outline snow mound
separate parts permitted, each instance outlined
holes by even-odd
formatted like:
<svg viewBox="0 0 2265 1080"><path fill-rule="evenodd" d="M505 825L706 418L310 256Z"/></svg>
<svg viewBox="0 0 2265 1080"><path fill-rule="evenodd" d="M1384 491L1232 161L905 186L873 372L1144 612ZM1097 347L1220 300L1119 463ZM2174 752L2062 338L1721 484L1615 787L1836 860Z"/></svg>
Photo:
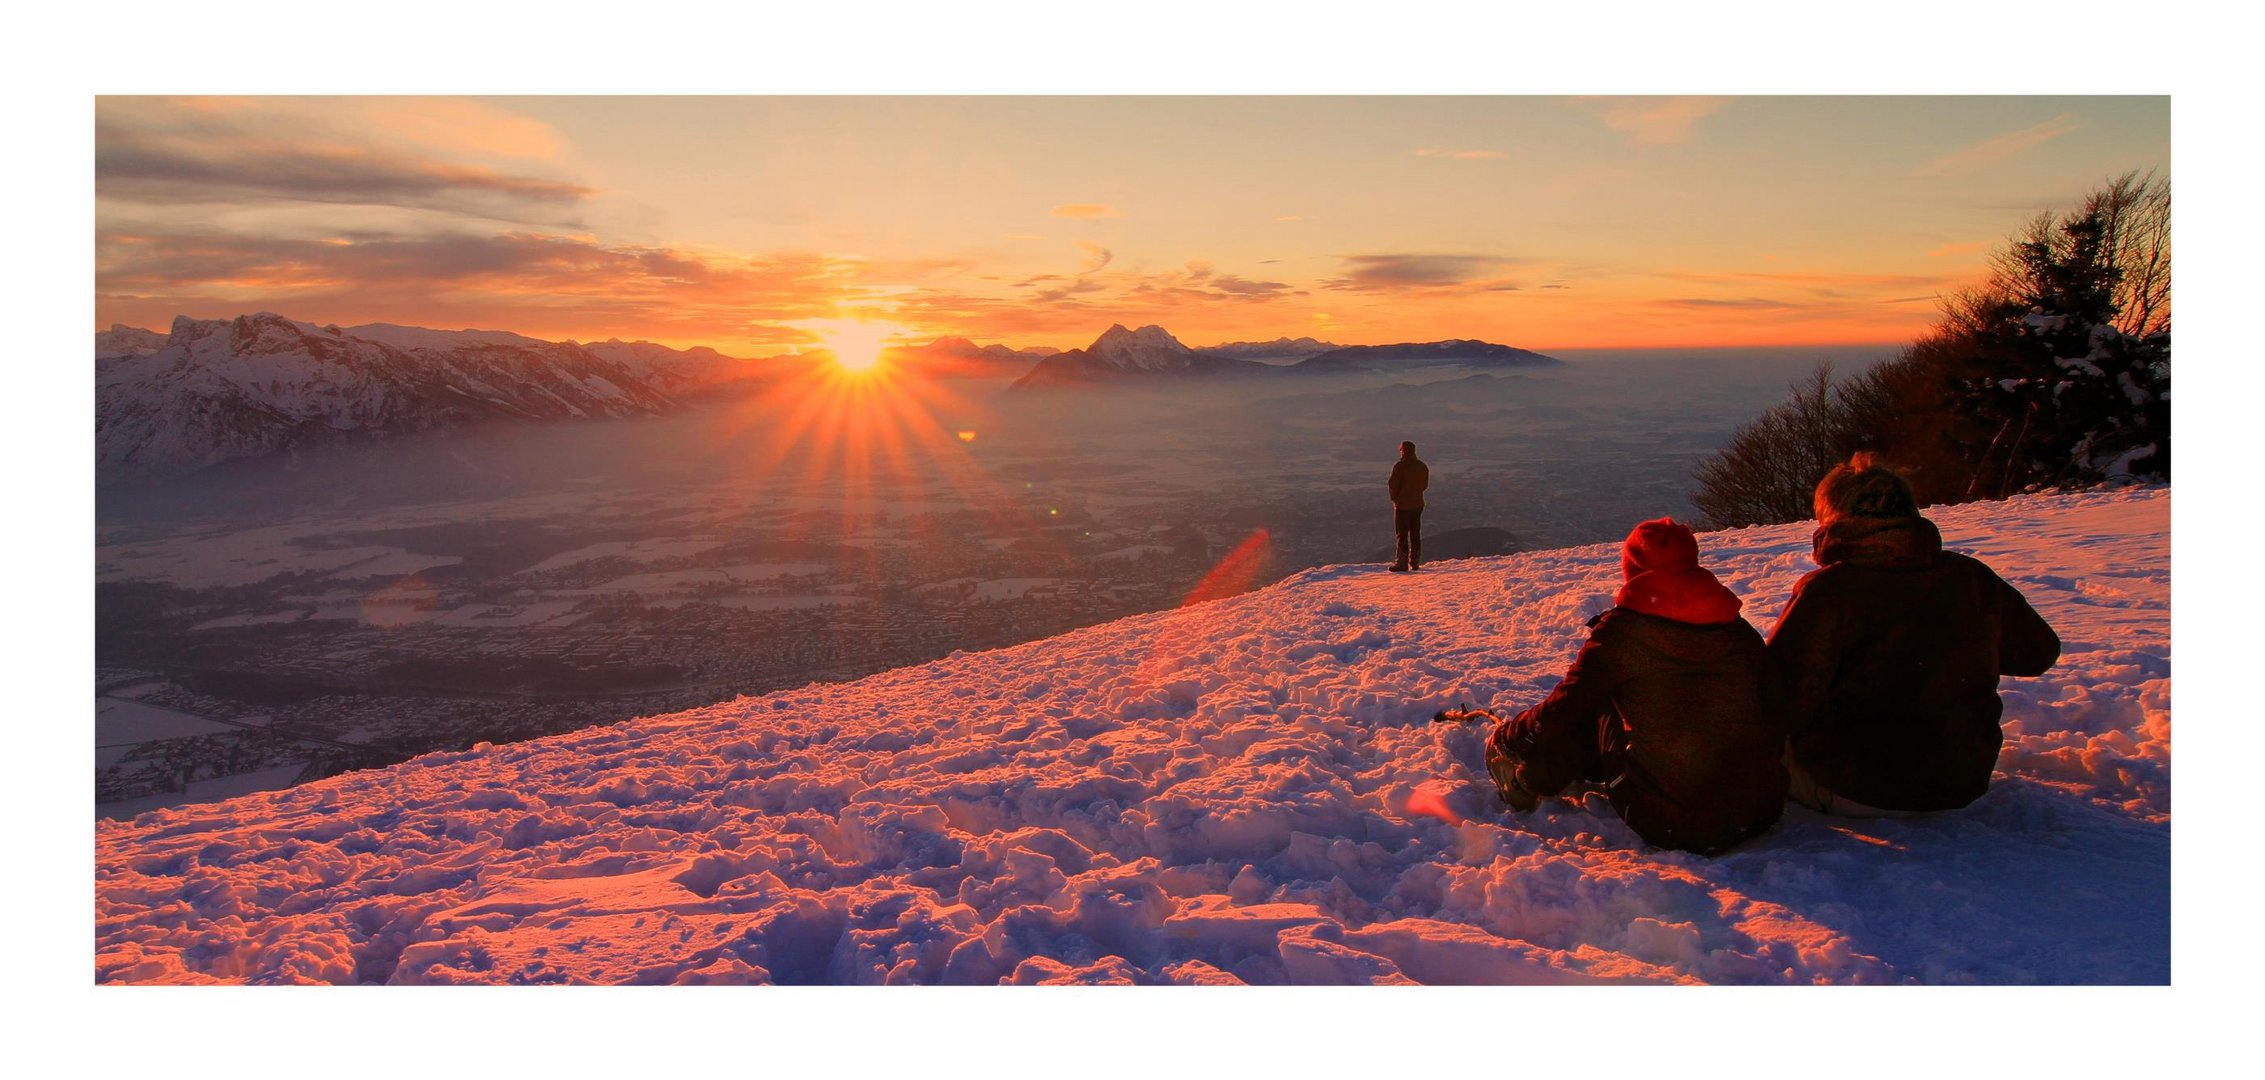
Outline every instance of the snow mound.
<svg viewBox="0 0 2265 1080"><path fill-rule="evenodd" d="M2169 490L2157 488L2028 498L1937 511L1948 545L1984 559L2027 595L2065 639L2063 660L2044 678L2006 681L2008 743L1993 790L1967 810L1899 821L1832 820L1793 806L1776 830L1719 859L1649 849L1594 795L1510 816L1475 784L1481 732L1428 723L1434 710L1464 703L1515 709L1547 692L1618 583L1617 550L1606 545L1461 561L1399 576L1375 566L1321 567L1254 593L1107 624L1012 648L512 745L445 754L295 788L96 825L96 978L102 982L565 983L2163 983L2169 980ZM1704 534L1701 551L1766 632L1810 560L1806 523Z"/></svg>

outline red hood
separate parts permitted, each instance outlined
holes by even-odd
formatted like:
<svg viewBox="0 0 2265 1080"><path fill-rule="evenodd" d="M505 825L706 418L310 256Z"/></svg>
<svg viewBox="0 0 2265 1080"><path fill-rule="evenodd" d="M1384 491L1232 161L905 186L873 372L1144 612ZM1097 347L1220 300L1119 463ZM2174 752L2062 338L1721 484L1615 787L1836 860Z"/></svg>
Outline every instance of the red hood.
<svg viewBox="0 0 2265 1080"><path fill-rule="evenodd" d="M1615 598L1618 606L1681 622L1703 624L1726 622L1737 617L1743 602L1698 564L1696 539L1688 528L1667 517L1639 523L1624 542L1622 564L1626 582Z"/></svg>
<svg viewBox="0 0 2265 1080"><path fill-rule="evenodd" d="M1628 580L1614 598L1618 606L1680 622L1702 624L1727 622L1737 617L1742 609L1742 600L1720 583L1712 573L1702 568L1692 567L1686 569L1645 571Z"/></svg>

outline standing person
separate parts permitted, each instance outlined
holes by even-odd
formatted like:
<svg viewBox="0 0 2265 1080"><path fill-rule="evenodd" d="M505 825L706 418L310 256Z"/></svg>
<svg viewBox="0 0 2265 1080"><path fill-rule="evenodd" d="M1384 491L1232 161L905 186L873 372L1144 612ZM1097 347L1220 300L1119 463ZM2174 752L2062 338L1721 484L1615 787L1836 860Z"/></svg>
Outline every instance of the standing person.
<svg viewBox="0 0 2265 1080"><path fill-rule="evenodd" d="M1591 621L1592 632L1567 673L1545 700L1497 726L1488 742L1487 763L1503 801L1523 812L1578 780L1607 782L1607 798L1631 829L1656 847L1714 854L1768 830L1782 813L1787 781L1781 758L1786 729L1763 639L1739 614L1743 602L1698 563L1697 541L1688 528L1666 517L1638 524L1623 544L1623 584L1612 607Z"/></svg>
<svg viewBox="0 0 2265 1080"><path fill-rule="evenodd" d="M1389 568L1393 573L1420 569L1420 518L1425 504L1423 496L1428 484L1428 466L1417 458L1413 441L1403 441L1399 446L1400 456L1390 473L1388 488L1394 511L1395 561Z"/></svg>
<svg viewBox="0 0 2265 1080"><path fill-rule="evenodd" d="M1952 809L1968 805L1986 791L2002 745L2000 675L2039 676L2057 661L2061 641L2019 592L1977 559L1943 550L1939 529L1918 513L1909 485L1867 452L1828 472L1815 491L1814 559L1820 568L1801 578L1769 641L1769 653L1787 688L1790 730L1787 760L1794 800L1830 814L1871 816Z"/></svg>

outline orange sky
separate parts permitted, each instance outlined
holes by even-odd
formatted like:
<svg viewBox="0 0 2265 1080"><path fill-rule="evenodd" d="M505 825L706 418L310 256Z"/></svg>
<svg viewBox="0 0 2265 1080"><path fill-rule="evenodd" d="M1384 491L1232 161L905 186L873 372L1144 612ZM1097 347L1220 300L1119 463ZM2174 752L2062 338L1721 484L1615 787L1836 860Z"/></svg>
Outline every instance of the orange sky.
<svg viewBox="0 0 2265 1080"><path fill-rule="evenodd" d="M763 356L812 344L816 327L864 317L900 327L910 341L949 335L1021 346L1079 347L1112 323L1164 325L1190 345L1308 335L1348 345L1471 336L1531 348L1860 343L1907 341L1935 319L1938 297L1976 279L1991 247L2034 215L2128 169L2169 171L2167 97L1996 97L1665 98L1397 97L99 98L97 106L97 328L269 310L310 321L504 329L552 339L637 338Z"/></svg>

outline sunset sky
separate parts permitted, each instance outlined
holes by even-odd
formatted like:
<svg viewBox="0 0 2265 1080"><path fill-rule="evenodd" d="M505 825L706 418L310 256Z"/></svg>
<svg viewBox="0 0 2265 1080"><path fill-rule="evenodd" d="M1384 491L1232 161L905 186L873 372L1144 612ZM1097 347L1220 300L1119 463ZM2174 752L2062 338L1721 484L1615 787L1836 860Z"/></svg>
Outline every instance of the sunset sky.
<svg viewBox="0 0 2265 1080"><path fill-rule="evenodd" d="M809 345L836 319L875 319L911 342L948 334L1018 346L1081 347L1109 325L1161 323L1190 345L1308 335L1348 345L1471 336L1531 348L1862 343L1906 341L1936 317L1938 297L1978 278L1990 249L2029 218L2127 170L2170 172L2167 97L623 97L98 98L95 111L97 323L163 328L178 314L210 319L266 309L309 321L513 330L545 338L638 338L760 357Z"/></svg>

